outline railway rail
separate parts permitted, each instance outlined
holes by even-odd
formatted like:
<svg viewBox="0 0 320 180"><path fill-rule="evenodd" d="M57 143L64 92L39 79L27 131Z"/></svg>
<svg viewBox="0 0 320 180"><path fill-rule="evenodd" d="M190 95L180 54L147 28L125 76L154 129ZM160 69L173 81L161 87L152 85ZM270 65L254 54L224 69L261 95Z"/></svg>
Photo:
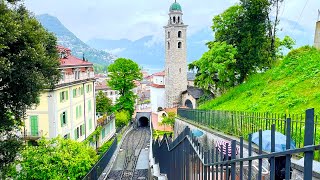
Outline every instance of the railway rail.
<svg viewBox="0 0 320 180"><path fill-rule="evenodd" d="M108 174L107 179L112 180L129 180L136 179L138 175L139 177L148 173L144 172L147 170L136 170L136 167L138 159L142 149L146 148L148 144L148 142L150 138L150 132L149 127L138 127L140 128L133 129L125 138L123 143L121 147L122 151L124 151L124 158L122 170L113 170ZM146 177L147 180L147 176L143 176Z"/></svg>

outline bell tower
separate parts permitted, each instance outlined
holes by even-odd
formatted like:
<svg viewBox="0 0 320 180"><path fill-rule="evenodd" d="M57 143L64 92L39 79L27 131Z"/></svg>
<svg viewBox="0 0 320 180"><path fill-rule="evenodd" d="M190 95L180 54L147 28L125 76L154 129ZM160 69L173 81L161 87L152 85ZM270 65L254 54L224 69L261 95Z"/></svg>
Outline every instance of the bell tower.
<svg viewBox="0 0 320 180"><path fill-rule="evenodd" d="M168 25L164 26L165 32L165 87L166 107L169 108L176 107L181 104L181 95L183 91L187 90L187 50L186 37L187 25L184 25L182 15L183 17L182 9L179 3L175 1L170 7L168 16L169 14Z"/></svg>

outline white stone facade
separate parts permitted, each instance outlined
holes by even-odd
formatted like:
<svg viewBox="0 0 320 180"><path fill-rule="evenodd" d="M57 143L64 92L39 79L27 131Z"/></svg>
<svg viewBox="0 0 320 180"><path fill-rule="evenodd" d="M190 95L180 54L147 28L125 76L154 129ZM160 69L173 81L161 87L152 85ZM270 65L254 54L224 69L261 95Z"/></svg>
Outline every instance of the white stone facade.
<svg viewBox="0 0 320 180"><path fill-rule="evenodd" d="M160 107L164 108L165 104L165 88L153 87L150 88L151 92L150 90L151 104L152 112L156 113L158 109L158 107Z"/></svg>
<svg viewBox="0 0 320 180"><path fill-rule="evenodd" d="M181 104L181 93L187 89L187 50L186 37L187 25L183 25L182 16L183 15L181 11L170 11L168 25L164 27L165 29L165 87L165 96L166 102L165 107L169 108L176 107Z"/></svg>

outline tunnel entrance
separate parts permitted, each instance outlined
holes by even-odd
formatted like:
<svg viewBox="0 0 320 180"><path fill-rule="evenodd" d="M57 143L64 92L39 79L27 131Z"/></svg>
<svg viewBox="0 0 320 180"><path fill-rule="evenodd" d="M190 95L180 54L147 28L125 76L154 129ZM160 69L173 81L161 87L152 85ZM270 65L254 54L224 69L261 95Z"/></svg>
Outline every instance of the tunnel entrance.
<svg viewBox="0 0 320 180"><path fill-rule="evenodd" d="M148 118L143 116L144 117L140 117L138 121L139 121L139 126L141 127L145 127L149 126L149 119Z"/></svg>
<svg viewBox="0 0 320 180"><path fill-rule="evenodd" d="M185 106L186 106L191 109L193 109L193 105L191 101L188 99L185 101Z"/></svg>

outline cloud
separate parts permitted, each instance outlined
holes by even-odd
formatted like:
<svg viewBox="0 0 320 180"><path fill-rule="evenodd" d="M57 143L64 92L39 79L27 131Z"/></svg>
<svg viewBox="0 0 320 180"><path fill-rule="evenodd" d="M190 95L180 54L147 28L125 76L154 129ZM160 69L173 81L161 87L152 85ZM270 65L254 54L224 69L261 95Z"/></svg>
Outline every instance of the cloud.
<svg viewBox="0 0 320 180"><path fill-rule="evenodd" d="M136 40L147 35L152 35L156 37L148 45L162 40L164 34L163 26L167 24L169 7L173 1L157 0L140 0L136 1L122 0L41 0L26 0L25 3L28 9L37 14L49 13L59 18L62 23L82 40L86 41L93 38L120 39L124 38L132 40ZM183 17L185 24L189 25L187 32L189 36L207 27L211 26L213 16L219 14L232 5L238 2L238 0L232 0L216 1L210 0L186 1L178 0L182 7L184 15ZM317 9L320 8L320 0L308 0L305 9L303 10L306 1L298 0L284 0L280 14L282 18L288 19L297 22L304 27L310 30L314 29L317 18Z"/></svg>
<svg viewBox="0 0 320 180"><path fill-rule="evenodd" d="M105 51L112 54L116 55L125 50L127 49L125 48L118 48L114 49L106 49Z"/></svg>

